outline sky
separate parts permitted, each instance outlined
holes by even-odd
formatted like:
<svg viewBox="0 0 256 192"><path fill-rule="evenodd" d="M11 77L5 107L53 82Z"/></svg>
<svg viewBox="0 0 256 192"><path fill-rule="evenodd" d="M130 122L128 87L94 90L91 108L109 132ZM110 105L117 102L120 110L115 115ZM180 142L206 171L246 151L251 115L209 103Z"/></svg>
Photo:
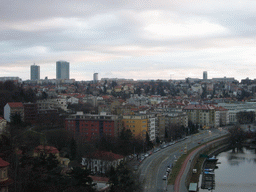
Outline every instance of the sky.
<svg viewBox="0 0 256 192"><path fill-rule="evenodd" d="M92 80L94 73L99 73L99 79L105 78L148 79L172 79L203 78L203 71L207 71L209 79L219 77L233 77L238 80L248 78L255 79L256 69L256 1L252 0L139 0L43 0L1 0L0 13L0 76L18 76L24 80L30 79L30 65L35 64L40 66L40 74L41 80L47 76L50 79L56 78L56 61L63 60L70 62L70 78L78 80Z"/></svg>

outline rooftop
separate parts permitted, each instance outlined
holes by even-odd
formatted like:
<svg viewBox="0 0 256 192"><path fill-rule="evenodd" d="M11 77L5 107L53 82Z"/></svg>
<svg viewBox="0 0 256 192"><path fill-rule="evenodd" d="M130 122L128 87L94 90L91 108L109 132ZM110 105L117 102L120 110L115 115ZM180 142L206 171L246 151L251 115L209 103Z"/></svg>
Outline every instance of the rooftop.
<svg viewBox="0 0 256 192"><path fill-rule="evenodd" d="M23 106L22 102L11 102L7 104L12 108L22 108Z"/></svg>
<svg viewBox="0 0 256 192"><path fill-rule="evenodd" d="M125 158L121 155L110 152L104 151L99 151L92 153L90 156L90 158L103 160L112 161L120 159L121 159Z"/></svg>

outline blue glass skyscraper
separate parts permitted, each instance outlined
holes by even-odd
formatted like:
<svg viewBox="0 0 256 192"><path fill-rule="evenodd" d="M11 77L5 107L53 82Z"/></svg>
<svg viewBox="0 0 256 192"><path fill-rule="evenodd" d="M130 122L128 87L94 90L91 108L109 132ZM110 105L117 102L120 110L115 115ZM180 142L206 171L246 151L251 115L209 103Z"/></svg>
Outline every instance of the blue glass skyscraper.
<svg viewBox="0 0 256 192"><path fill-rule="evenodd" d="M38 80L40 79L40 66L38 66L34 64L35 65L31 65L30 70L30 74L31 80L35 80L33 81Z"/></svg>
<svg viewBox="0 0 256 192"><path fill-rule="evenodd" d="M69 79L69 62L63 61L57 61L56 64L56 79Z"/></svg>

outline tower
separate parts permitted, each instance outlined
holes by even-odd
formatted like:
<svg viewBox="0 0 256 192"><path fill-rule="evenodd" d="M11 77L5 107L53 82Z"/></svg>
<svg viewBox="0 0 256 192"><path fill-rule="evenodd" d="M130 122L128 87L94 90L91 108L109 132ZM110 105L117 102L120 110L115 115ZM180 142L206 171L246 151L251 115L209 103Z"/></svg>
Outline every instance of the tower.
<svg viewBox="0 0 256 192"><path fill-rule="evenodd" d="M38 66L34 64L35 65L31 65L30 70L30 76L31 80L39 80L40 78L40 66Z"/></svg>
<svg viewBox="0 0 256 192"><path fill-rule="evenodd" d="M63 61L57 61L56 64L56 79L69 79L69 62Z"/></svg>
<svg viewBox="0 0 256 192"><path fill-rule="evenodd" d="M93 83L97 83L98 81L98 73L94 73L93 76Z"/></svg>
<svg viewBox="0 0 256 192"><path fill-rule="evenodd" d="M207 71L204 71L203 74L203 80L207 80Z"/></svg>

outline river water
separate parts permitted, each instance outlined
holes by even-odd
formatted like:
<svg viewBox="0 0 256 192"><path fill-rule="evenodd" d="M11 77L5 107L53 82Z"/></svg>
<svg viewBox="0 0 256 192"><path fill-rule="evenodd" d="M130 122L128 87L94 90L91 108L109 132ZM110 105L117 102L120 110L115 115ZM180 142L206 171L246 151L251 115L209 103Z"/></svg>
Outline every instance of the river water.
<svg viewBox="0 0 256 192"><path fill-rule="evenodd" d="M219 169L215 169L215 189L211 191L220 192L252 192L256 191L256 154L255 150L243 148L240 150L234 150L236 151L231 150L221 153L217 156L218 160L221 164L217 164L218 168ZM202 192L209 191L205 189L204 190L200 188L199 191ZM200 182L202 181L200 176L199 188L201 186Z"/></svg>

